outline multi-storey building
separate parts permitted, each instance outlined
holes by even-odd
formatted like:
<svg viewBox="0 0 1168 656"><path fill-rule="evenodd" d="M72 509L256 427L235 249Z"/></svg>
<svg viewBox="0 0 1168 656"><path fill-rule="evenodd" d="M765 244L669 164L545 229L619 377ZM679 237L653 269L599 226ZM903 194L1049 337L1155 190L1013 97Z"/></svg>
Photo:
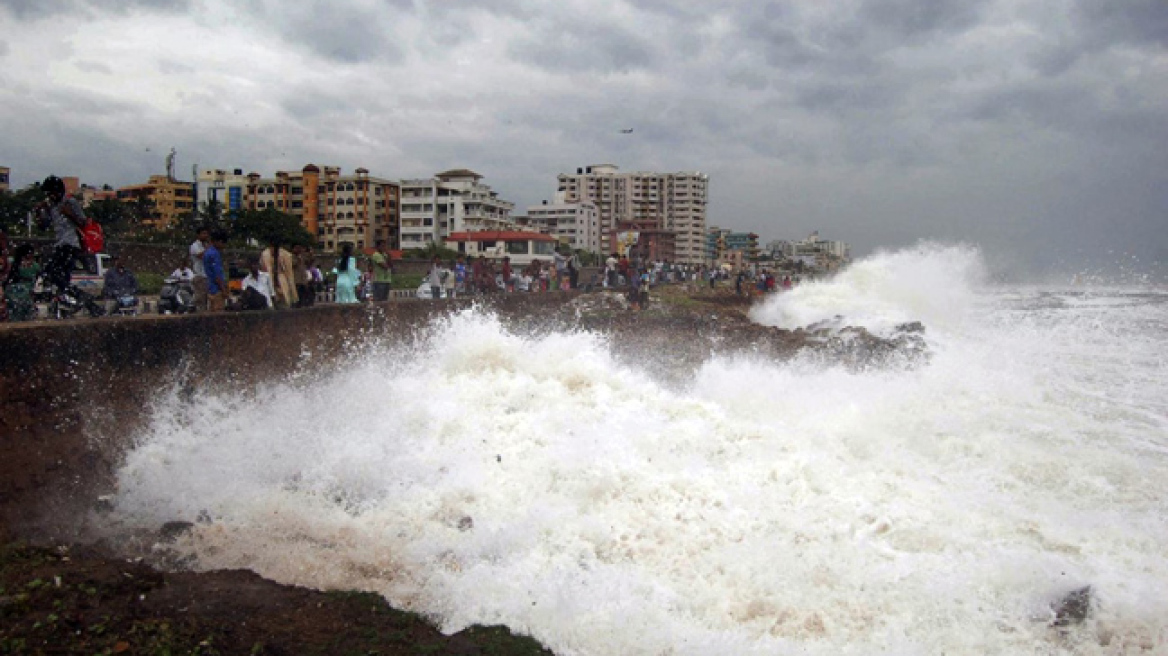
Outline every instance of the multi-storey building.
<svg viewBox="0 0 1168 656"><path fill-rule="evenodd" d="M772 258L779 259L792 256L794 252L794 247L793 242L786 240L774 240L766 244Z"/></svg>
<svg viewBox="0 0 1168 656"><path fill-rule="evenodd" d="M218 203L225 215L245 209L244 200L249 179L239 167L231 171L219 169L205 169L199 172L196 181L195 191L196 207L202 208L212 203Z"/></svg>
<svg viewBox="0 0 1168 656"><path fill-rule="evenodd" d="M326 250L336 250L347 242L359 249L371 247L378 241L385 241L392 248L398 248L400 185L395 181L370 176L367 169L358 167L352 175L342 175L339 167L327 166L322 169L309 163L300 171L277 171L274 178L263 178L257 173L249 173L243 195L243 209L258 210L272 208L297 217L309 233L315 235L319 246Z"/></svg>
<svg viewBox="0 0 1168 656"><path fill-rule="evenodd" d="M193 184L189 182L177 181L165 175L152 175L146 184L126 186L117 189L117 198L123 202L133 204L144 198L150 203L149 216L143 218L142 222L145 226L161 230L169 227L178 221L181 216L194 210Z"/></svg>
<svg viewBox="0 0 1168 656"><path fill-rule="evenodd" d="M588 201L572 203L561 202L557 197L557 202L551 203L545 201L541 204L528 207L526 219L517 222L533 230L556 237L560 242L568 245L574 249L581 249L601 254L599 212L595 203Z"/></svg>
<svg viewBox="0 0 1168 656"><path fill-rule="evenodd" d="M825 240L820 238L818 231L814 231L807 239L793 243L791 249L791 256L807 256L826 255L842 261L850 260L851 256L850 246L846 243L841 241Z"/></svg>
<svg viewBox="0 0 1168 656"><path fill-rule="evenodd" d="M653 260L664 260L695 264L703 261L706 229L706 207L708 196L708 176L699 172L657 173L649 172L620 173L615 165L604 164L578 168L575 174L559 174L558 190L567 202L593 201L598 207L601 248L605 251L617 251L620 234L635 233L640 236L635 249L637 255Z"/></svg>
<svg viewBox="0 0 1168 656"><path fill-rule="evenodd" d="M481 183L482 176L468 169L456 169L436 174L434 178L405 180L401 181L401 212L400 245L403 249L422 248L431 243L441 244L454 232L499 231L513 230L518 227L509 218L515 204L503 200L487 185Z"/></svg>
<svg viewBox="0 0 1168 656"><path fill-rule="evenodd" d="M10 175L10 167L0 167L0 192L8 192L10 189L10 183L9 179Z"/></svg>
<svg viewBox="0 0 1168 656"><path fill-rule="evenodd" d="M712 226L707 230L704 246L704 258L707 263L719 263L733 256L737 261L749 261L757 259L759 251L757 234L748 232L736 232L728 229Z"/></svg>
<svg viewBox="0 0 1168 656"><path fill-rule="evenodd" d="M75 194L85 208L97 201L112 200L117 200L117 191L105 184L100 188L95 187L82 183L79 190Z"/></svg>

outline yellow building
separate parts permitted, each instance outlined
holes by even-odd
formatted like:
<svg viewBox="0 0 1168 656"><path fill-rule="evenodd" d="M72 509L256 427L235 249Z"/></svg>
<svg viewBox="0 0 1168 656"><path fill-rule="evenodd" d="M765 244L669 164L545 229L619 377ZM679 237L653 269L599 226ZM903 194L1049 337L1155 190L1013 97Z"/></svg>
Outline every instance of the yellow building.
<svg viewBox="0 0 1168 656"><path fill-rule="evenodd" d="M146 227L162 230L174 225L180 217L194 211L194 189L192 183L173 180L165 175L152 175L146 184L126 186L117 189L117 198L123 202L133 204L144 198L150 202L149 216L143 218L142 224Z"/></svg>
<svg viewBox="0 0 1168 656"><path fill-rule="evenodd" d="M400 184L394 181L370 176L367 169L358 167L352 175L341 175L340 167L326 166L322 169L309 163L300 171L278 171L274 178L263 178L257 173L250 173L244 196L244 208L254 210L270 208L298 217L309 233L315 236L320 247L326 250L335 250L345 243L350 243L359 249L370 248L383 239L393 250L398 248Z"/></svg>
<svg viewBox="0 0 1168 656"><path fill-rule="evenodd" d="M0 192L6 192L10 190L9 178L10 172L9 167L0 167Z"/></svg>

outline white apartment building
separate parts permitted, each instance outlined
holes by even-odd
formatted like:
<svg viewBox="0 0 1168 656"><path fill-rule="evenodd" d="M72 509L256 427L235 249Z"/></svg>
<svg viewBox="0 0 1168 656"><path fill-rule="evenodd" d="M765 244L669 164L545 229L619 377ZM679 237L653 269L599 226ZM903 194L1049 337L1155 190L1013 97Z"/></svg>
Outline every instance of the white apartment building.
<svg viewBox="0 0 1168 656"><path fill-rule="evenodd" d="M230 171L219 169L206 169L199 171L196 179L195 202L195 207L200 209L212 201L218 202L222 207L225 213L245 209L245 198L249 179L239 168Z"/></svg>
<svg viewBox="0 0 1168 656"><path fill-rule="evenodd" d="M820 238L818 231L814 231L806 240L794 242L790 248L792 256L812 256L822 254L829 255L844 261L850 260L851 254L849 245L843 241L824 240Z"/></svg>
<svg viewBox="0 0 1168 656"><path fill-rule="evenodd" d="M468 169L456 169L436 174L434 178L401 181L401 206L400 241L402 249L423 248L429 243L442 243L454 232L498 231L513 230L518 228L510 219L510 213L514 207L513 203L503 200L487 185L481 183L482 176Z"/></svg>
<svg viewBox="0 0 1168 656"><path fill-rule="evenodd" d="M708 200L708 176L699 172L660 173L650 172L621 173L615 165L601 164L578 168L575 174L559 174L558 191L566 202L592 201L597 205L599 217L601 250L615 252L618 233L632 231L641 234L639 247L648 259L697 264L703 262L706 234L706 208Z"/></svg>
<svg viewBox="0 0 1168 656"><path fill-rule="evenodd" d="M562 202L562 194L557 194L557 202L551 203L545 201L541 204L528 207L526 224L529 228L554 237L574 249L582 249L596 253L602 253L601 245L599 211L597 205L589 201L572 203Z"/></svg>

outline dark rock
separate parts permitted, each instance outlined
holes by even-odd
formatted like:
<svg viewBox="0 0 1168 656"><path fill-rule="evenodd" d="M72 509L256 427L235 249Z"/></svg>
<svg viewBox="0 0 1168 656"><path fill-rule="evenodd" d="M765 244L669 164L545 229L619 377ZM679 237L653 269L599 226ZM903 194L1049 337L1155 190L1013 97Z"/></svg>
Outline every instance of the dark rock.
<svg viewBox="0 0 1168 656"><path fill-rule="evenodd" d="M925 332L925 328L922 323L918 321L914 321L898 325L895 327L895 331L901 333L919 333L923 334Z"/></svg>
<svg viewBox="0 0 1168 656"><path fill-rule="evenodd" d="M159 538L165 542L174 542L182 535L188 532L194 527L194 523L183 521L172 521L164 524L159 531Z"/></svg>
<svg viewBox="0 0 1168 656"><path fill-rule="evenodd" d="M449 637L446 643L446 653L459 656L480 656L483 652L481 647L470 637L464 632L460 632Z"/></svg>
<svg viewBox="0 0 1168 656"><path fill-rule="evenodd" d="M1052 626L1062 627L1081 623L1090 615L1093 604L1093 590L1091 586L1087 586L1069 592L1051 607L1055 618L1051 621Z"/></svg>
<svg viewBox="0 0 1168 656"><path fill-rule="evenodd" d="M463 516L459 521L457 525L458 530L465 532L474 528L474 523L472 518L468 516Z"/></svg>

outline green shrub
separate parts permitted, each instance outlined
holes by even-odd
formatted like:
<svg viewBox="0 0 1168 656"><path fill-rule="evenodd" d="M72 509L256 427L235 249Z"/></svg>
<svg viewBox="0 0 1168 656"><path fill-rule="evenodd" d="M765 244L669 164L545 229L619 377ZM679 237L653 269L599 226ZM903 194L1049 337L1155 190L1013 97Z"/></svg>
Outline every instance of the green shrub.
<svg viewBox="0 0 1168 656"><path fill-rule="evenodd" d="M141 273L136 275L139 286L139 293L143 295L155 295L159 293L164 282L165 276L161 274L149 273Z"/></svg>

